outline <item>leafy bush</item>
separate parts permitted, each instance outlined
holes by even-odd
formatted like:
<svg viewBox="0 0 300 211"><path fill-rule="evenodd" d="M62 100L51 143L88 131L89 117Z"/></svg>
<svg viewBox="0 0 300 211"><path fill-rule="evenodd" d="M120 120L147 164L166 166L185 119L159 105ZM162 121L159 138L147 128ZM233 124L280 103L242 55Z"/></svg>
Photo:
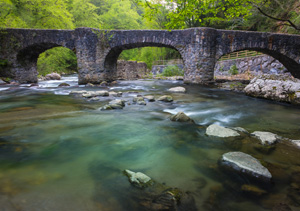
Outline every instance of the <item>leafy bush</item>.
<svg viewBox="0 0 300 211"><path fill-rule="evenodd" d="M164 69L162 73L162 75L167 77L176 76L182 76L184 75L184 71L181 69L176 65L170 65L165 68Z"/></svg>
<svg viewBox="0 0 300 211"><path fill-rule="evenodd" d="M237 75L239 73L238 70L237 66L236 65L232 65L229 70L229 72L228 70L229 74L233 75Z"/></svg>

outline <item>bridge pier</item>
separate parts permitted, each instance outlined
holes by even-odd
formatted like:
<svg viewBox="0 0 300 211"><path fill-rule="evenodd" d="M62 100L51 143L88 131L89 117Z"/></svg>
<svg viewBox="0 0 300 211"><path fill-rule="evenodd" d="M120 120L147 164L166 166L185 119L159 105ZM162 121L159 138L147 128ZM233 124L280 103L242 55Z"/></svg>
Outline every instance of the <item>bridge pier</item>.
<svg viewBox="0 0 300 211"><path fill-rule="evenodd" d="M194 28L192 43L187 45L183 53L184 61L185 61L184 68L185 75L184 76L184 82L186 83L201 84L205 84L214 80L214 69L216 62L216 38L217 34L215 29L209 28Z"/></svg>
<svg viewBox="0 0 300 211"><path fill-rule="evenodd" d="M189 49L185 56L186 57L184 67L184 83L191 84L204 84L210 82L214 80L214 69L216 62L216 58L206 57L202 55L193 48L194 49Z"/></svg>

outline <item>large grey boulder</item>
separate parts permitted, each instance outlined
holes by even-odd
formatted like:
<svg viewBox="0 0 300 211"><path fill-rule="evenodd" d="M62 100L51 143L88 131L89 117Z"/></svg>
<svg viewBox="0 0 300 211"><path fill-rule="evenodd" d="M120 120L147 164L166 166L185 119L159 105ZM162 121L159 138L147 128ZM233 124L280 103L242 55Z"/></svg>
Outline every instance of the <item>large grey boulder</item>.
<svg viewBox="0 0 300 211"><path fill-rule="evenodd" d="M232 129L223 127L215 124L213 124L209 126L206 130L206 134L210 136L223 137L231 137L240 136L240 134L236 131Z"/></svg>
<svg viewBox="0 0 300 211"><path fill-rule="evenodd" d="M249 176L260 180L269 182L272 178L272 176L268 169L263 166L262 165L258 160L250 155L247 154L242 152L230 152L223 154L220 163L221 165L238 172L243 173Z"/></svg>
<svg viewBox="0 0 300 211"><path fill-rule="evenodd" d="M183 87L175 87L168 89L168 91L178 93L185 93L186 91L187 90Z"/></svg>
<svg viewBox="0 0 300 211"><path fill-rule="evenodd" d="M176 114L171 116L170 119L171 121L186 122L195 122L183 112L179 112Z"/></svg>
<svg viewBox="0 0 300 211"><path fill-rule="evenodd" d="M260 140L261 144L266 145L270 145L275 144L279 139L280 141L280 137L277 135L270 132L256 131L250 134L253 135L255 137L259 140Z"/></svg>
<svg viewBox="0 0 300 211"><path fill-rule="evenodd" d="M56 73L50 73L52 74L48 74L45 76L45 80L61 80L61 78L60 74Z"/></svg>
<svg viewBox="0 0 300 211"><path fill-rule="evenodd" d="M160 97L156 100L160 101L167 102L172 102L173 100L172 96L168 95L164 95Z"/></svg>
<svg viewBox="0 0 300 211"><path fill-rule="evenodd" d="M258 97L265 98L277 101L289 102L290 103L296 104L300 104L300 81L299 79L287 78L287 76L283 76L263 75L262 76L252 79L250 83L246 86L244 90L246 94L254 97Z"/></svg>

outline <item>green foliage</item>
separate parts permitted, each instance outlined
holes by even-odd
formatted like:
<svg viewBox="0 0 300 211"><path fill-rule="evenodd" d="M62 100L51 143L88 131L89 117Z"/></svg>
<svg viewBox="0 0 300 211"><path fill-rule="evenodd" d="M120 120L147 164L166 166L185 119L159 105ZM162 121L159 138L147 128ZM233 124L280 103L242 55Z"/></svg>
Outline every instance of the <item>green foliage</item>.
<svg viewBox="0 0 300 211"><path fill-rule="evenodd" d="M279 21L269 18L262 14L256 9L252 11L253 15L249 17L247 21L239 23L237 27L244 30L261 31L276 32L291 33L295 33L299 34L300 31L293 28L288 25L287 22ZM287 0L283 1L273 0L267 0L266 3L259 5L263 12L274 17L281 19L289 20L294 23L300 29L300 12L299 14L300 2L297 0Z"/></svg>
<svg viewBox="0 0 300 211"><path fill-rule="evenodd" d="M167 20L166 27L170 29L179 28L184 28L204 26L211 26L218 27L223 25L229 21L240 18L245 19L251 15L252 5L260 2L263 0L252 0L251 2L247 0L224 0L220 1L210 0L165 0L164 2L158 1L152 3L149 1L139 0L135 0L146 7L151 8L151 12L146 14L150 19L158 16L162 14L161 9L163 6L168 12L166 15Z"/></svg>
<svg viewBox="0 0 300 211"><path fill-rule="evenodd" d="M231 66L228 72L229 72L229 74L233 75L237 75L239 72L237 67L235 64Z"/></svg>
<svg viewBox="0 0 300 211"><path fill-rule="evenodd" d="M181 69L176 65L170 65L165 68L164 69L162 73L162 75L167 77L176 76L182 76L184 75L184 71Z"/></svg>
<svg viewBox="0 0 300 211"><path fill-rule="evenodd" d="M159 60L165 60L177 58L181 58L181 57L180 53L176 50L170 48L154 47L145 47L143 48L137 48L123 51L119 57L119 59L126 60L131 60L142 61L146 63L148 69L152 69L153 62Z"/></svg>
<svg viewBox="0 0 300 211"><path fill-rule="evenodd" d="M97 15L97 10L98 8L93 4L88 1L90 0L72 0L73 2L70 6L70 12L73 16L73 20L75 25L75 27L86 27L101 28L102 22L100 17L98 13Z"/></svg>
<svg viewBox="0 0 300 211"><path fill-rule="evenodd" d="M64 73L68 74L69 73L77 72L77 59L75 53L70 50L66 48L62 47L56 47L44 52L44 53L40 54L37 64L37 69L40 75L45 75L54 72L60 73L60 74Z"/></svg>
<svg viewBox="0 0 300 211"><path fill-rule="evenodd" d="M103 29L137 29L142 28L142 22L143 24L142 18L137 12L136 10L132 9L132 5L130 1L128 0L121 1L113 0L107 12L100 16L100 17L103 22Z"/></svg>

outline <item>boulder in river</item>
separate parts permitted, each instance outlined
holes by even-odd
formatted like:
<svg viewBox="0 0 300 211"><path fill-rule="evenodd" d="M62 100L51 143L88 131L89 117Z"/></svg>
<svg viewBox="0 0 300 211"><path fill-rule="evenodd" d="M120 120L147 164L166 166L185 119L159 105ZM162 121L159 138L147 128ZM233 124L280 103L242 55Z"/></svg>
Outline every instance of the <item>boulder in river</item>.
<svg viewBox="0 0 300 211"><path fill-rule="evenodd" d="M277 101L288 102L294 104L300 104L300 80L295 78L288 77L283 75L262 75L251 80L251 82L246 86L244 90L246 94L254 97L258 97L265 98Z"/></svg>
<svg viewBox="0 0 300 211"><path fill-rule="evenodd" d="M223 137L231 137L240 136L240 134L236 131L232 129L223 127L215 124L213 124L209 126L206 130L206 134L210 136Z"/></svg>
<svg viewBox="0 0 300 211"><path fill-rule="evenodd" d="M100 96L104 97L105 96L109 96L109 92L107 91L87 91L83 93L82 96L86 98L90 98Z"/></svg>
<svg viewBox="0 0 300 211"><path fill-rule="evenodd" d="M171 116L170 119L171 121L186 122L195 122L183 112L179 112L176 114Z"/></svg>
<svg viewBox="0 0 300 211"><path fill-rule="evenodd" d="M175 87L168 89L168 91L178 93L185 93L186 91L187 90L183 87Z"/></svg>
<svg viewBox="0 0 300 211"><path fill-rule="evenodd" d="M135 173L129 170L125 170L124 173L129 179L129 182L139 189L134 191L134 198L135 202L139 202L140 210L184 210L195 211L197 210L193 196L188 193L184 192L177 188L172 188L162 184L158 183L153 180L148 176L140 172Z"/></svg>
<svg viewBox="0 0 300 211"><path fill-rule="evenodd" d="M155 101L155 97L151 95L148 95L143 97L148 100L150 102L154 102Z"/></svg>
<svg viewBox="0 0 300 211"><path fill-rule="evenodd" d="M156 100L160 101L167 102L172 102L173 100L172 96L168 95L164 95L160 97Z"/></svg>
<svg viewBox="0 0 300 211"><path fill-rule="evenodd" d="M46 80L61 80L61 76L57 73L50 73L52 74L47 74L45 77Z"/></svg>
<svg viewBox="0 0 300 211"><path fill-rule="evenodd" d="M125 101L124 100L116 99L117 100L110 101L108 105L113 109L123 109L123 108L125 105Z"/></svg>
<svg viewBox="0 0 300 211"><path fill-rule="evenodd" d="M135 172L128 170L124 170L124 173L128 178L131 184L132 184L138 187L142 187L140 188L151 186L153 183L152 179L148 176L140 172Z"/></svg>
<svg viewBox="0 0 300 211"><path fill-rule="evenodd" d="M133 102L139 105L146 105L146 102L145 102L143 97L135 97L133 100Z"/></svg>
<svg viewBox="0 0 300 211"><path fill-rule="evenodd" d="M250 177L266 182L270 182L272 178L272 176L268 169L263 166L262 165L258 160L250 155L247 154L242 152L230 152L223 154L220 163L220 165L230 169L230 170L241 173L245 174Z"/></svg>
<svg viewBox="0 0 300 211"><path fill-rule="evenodd" d="M256 131L250 134L252 135L261 141L261 144L266 145L270 145L275 144L279 139L280 141L280 137L277 135L270 132Z"/></svg>

